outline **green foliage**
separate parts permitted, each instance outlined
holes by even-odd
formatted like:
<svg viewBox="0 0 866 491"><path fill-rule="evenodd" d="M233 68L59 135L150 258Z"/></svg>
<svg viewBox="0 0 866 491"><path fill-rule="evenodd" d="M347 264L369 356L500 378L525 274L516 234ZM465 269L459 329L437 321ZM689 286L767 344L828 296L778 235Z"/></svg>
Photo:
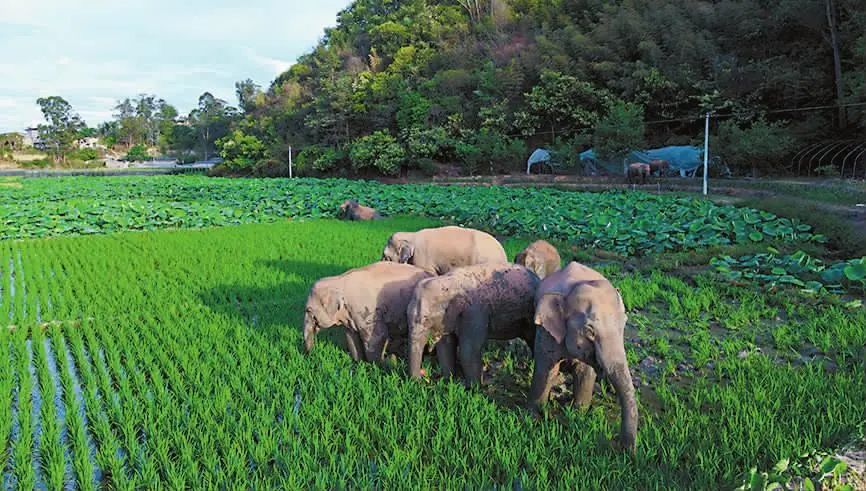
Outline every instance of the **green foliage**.
<svg viewBox="0 0 866 491"><path fill-rule="evenodd" d="M437 126L437 127L424 129L417 127L413 127L403 131L401 134L401 139L407 150L407 157L411 159L436 159L445 160L449 158L454 152L455 143L445 128Z"/></svg>
<svg viewBox="0 0 866 491"><path fill-rule="evenodd" d="M345 152L333 147L312 145L305 148L298 155L296 161L298 171L300 175L307 173L312 169L320 173L328 173L345 166L347 160L347 156Z"/></svg>
<svg viewBox="0 0 866 491"><path fill-rule="evenodd" d="M759 169L767 170L779 165L792 149L794 144L793 139L783 123L769 123L764 120L758 120L746 128L742 128L734 121L725 121L719 126L718 137L715 147L718 153L725 157L726 162L741 169L747 169L751 168L754 174Z"/></svg>
<svg viewBox="0 0 866 491"><path fill-rule="evenodd" d="M79 133L86 125L77 114L73 112L72 106L64 99L58 95L45 98L39 98L37 102L47 123L39 126L39 137L56 162L60 162L65 159L65 154L72 150L74 143L78 139Z"/></svg>
<svg viewBox="0 0 866 491"><path fill-rule="evenodd" d="M151 159L146 146L142 144L138 144L130 148L123 160L130 161L145 161Z"/></svg>
<svg viewBox="0 0 866 491"><path fill-rule="evenodd" d="M95 160L99 158L99 153L96 149L90 148L83 148L72 152L68 154L68 158L75 160L85 161L90 161Z"/></svg>
<svg viewBox="0 0 866 491"><path fill-rule="evenodd" d="M216 141L216 145L218 149L224 165L231 170L236 171L248 170L268 158L267 152L264 144L256 137L252 135L248 135L239 130L235 130L229 135Z"/></svg>
<svg viewBox="0 0 866 491"><path fill-rule="evenodd" d="M478 173L494 173L510 171L519 171L524 167L528 149L522 141L510 138L492 130L483 129L476 132L467 132L462 141L457 144L455 149L458 158L467 173L471 175Z"/></svg>
<svg viewBox="0 0 866 491"><path fill-rule="evenodd" d="M548 189L485 187L404 186L335 179L251 180L220 182L201 177L117 177L108 181L77 178L29 179L21 189L8 189L0 195L0 240L48 236L71 233L84 234L169 227L202 227L278 220L286 217L301 218L335 217L341 201L351 198L372 203L385 215L416 214L514 236L547 238L585 248L599 248L623 254L646 254L697 249L715 245L751 244L750 234L759 230L766 240L800 242L823 240L805 224L764 212L714 204L705 200L640 193L581 193ZM45 197L63 195L65 200L58 202ZM68 203L76 203L71 212Z"/></svg>
<svg viewBox="0 0 866 491"><path fill-rule="evenodd" d="M393 136L383 131L377 131L367 136L360 138L353 143L349 152L349 156L354 170L374 169L385 175L394 175L398 174L405 157L404 150Z"/></svg>
<svg viewBox="0 0 866 491"><path fill-rule="evenodd" d="M602 118L595 127L594 139L594 148L601 159L610 160L623 156L632 150L638 150L644 148L645 139L644 114L643 107L619 101L613 104L606 115Z"/></svg>

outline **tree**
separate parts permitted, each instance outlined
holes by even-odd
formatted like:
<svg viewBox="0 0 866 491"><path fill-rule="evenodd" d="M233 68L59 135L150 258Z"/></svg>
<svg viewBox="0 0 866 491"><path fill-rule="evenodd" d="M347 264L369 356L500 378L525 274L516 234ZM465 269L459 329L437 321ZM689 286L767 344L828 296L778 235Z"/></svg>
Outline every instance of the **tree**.
<svg viewBox="0 0 866 491"><path fill-rule="evenodd" d="M267 158L267 151L265 145L256 137L252 135L248 135L239 130L235 130L229 135L217 140L216 144L224 163L229 169L236 170L243 170L251 168Z"/></svg>
<svg viewBox="0 0 866 491"><path fill-rule="evenodd" d="M41 140L51 154L55 162L66 162L65 154L73 149L74 144L77 140L80 131L86 126L78 114L74 113L70 104L64 98L57 96L37 99L37 103L40 107L44 118L47 124L39 125L38 129Z"/></svg>
<svg viewBox="0 0 866 491"><path fill-rule="evenodd" d="M600 158L607 160L623 156L631 150L637 150L643 148L645 131L643 107L619 101L611 106L610 110L598 123L595 128L594 141L594 147Z"/></svg>
<svg viewBox="0 0 866 491"><path fill-rule="evenodd" d="M247 79L235 83L236 93L238 99L239 107L244 114L251 114L262 101L263 103L263 95L260 86L251 79Z"/></svg>
<svg viewBox="0 0 866 491"><path fill-rule="evenodd" d="M209 152L214 148L214 142L228 133L230 124L235 112L226 102L215 97L208 91L199 96L198 107L190 113L189 119L198 132L200 140L199 141L205 160L209 159Z"/></svg>
<svg viewBox="0 0 866 491"><path fill-rule="evenodd" d="M794 140L782 123L769 123L761 118L747 127L742 127L734 121L724 121L719 128L719 133L716 145L728 163L741 169L751 169L753 177L757 177L759 168L766 170L780 163L793 147Z"/></svg>

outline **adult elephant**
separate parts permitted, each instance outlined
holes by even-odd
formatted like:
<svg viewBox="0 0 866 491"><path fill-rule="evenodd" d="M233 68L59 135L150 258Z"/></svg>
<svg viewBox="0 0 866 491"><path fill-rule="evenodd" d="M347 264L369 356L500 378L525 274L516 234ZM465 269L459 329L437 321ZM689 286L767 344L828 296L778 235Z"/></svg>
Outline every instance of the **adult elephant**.
<svg viewBox="0 0 866 491"><path fill-rule="evenodd" d="M303 330L305 348L308 353L313 349L317 333L322 330L337 326L344 326L347 346L354 361L364 360L372 362L381 360L388 341L395 336L405 337L407 331L406 309L416 285L420 280L433 276L422 269L409 265L386 262L378 262L367 266L351 270L341 275L321 279L314 284L309 294L304 313Z"/></svg>
<svg viewBox="0 0 866 491"><path fill-rule="evenodd" d="M627 180L629 184L633 184L637 183L642 184L647 184L650 173L650 165L642 163L633 163L628 165L627 174Z"/></svg>
<svg viewBox="0 0 866 491"><path fill-rule="evenodd" d="M670 163L666 160L656 159L649 162L650 170L650 174L658 174L661 178L667 173L670 168Z"/></svg>
<svg viewBox="0 0 866 491"><path fill-rule="evenodd" d="M481 352L488 338L503 340L522 338L532 347L535 334L533 322L533 298L540 279L524 266L505 264L482 264L457 269L448 274L423 280L417 285L407 310L409 349L409 370L412 377L420 377L423 351L426 344L435 345L442 373L446 378L454 374L456 347L459 347L459 358L467 384L480 384L482 376Z"/></svg>
<svg viewBox="0 0 866 491"><path fill-rule="evenodd" d="M537 327L534 348L535 367L529 397L531 405L538 407L548 400L551 383L563 361L568 360L574 369L574 395L576 404L586 405L590 403L597 370L601 371L615 389L621 409L620 446L634 452L638 418L634 389L624 349L624 329L627 318L622 300L618 292L607 279L593 269L572 261L567 267L543 279L535 295L535 323Z"/></svg>
<svg viewBox="0 0 866 491"><path fill-rule="evenodd" d="M447 273L455 268L484 263L505 264L509 261L502 246L492 235L477 230L453 226L425 229L415 232L397 232L390 237L383 251L382 260L411 264L438 275Z"/></svg>

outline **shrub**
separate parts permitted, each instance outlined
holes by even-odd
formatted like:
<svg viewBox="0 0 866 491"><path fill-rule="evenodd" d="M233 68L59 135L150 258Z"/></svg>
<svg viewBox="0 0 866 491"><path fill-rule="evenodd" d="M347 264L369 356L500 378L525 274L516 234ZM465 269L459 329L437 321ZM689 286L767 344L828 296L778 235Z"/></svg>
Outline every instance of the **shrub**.
<svg viewBox="0 0 866 491"><path fill-rule="evenodd" d="M248 135L240 130L236 130L215 142L225 166L234 171L251 169L260 162L267 159L267 151L265 145L255 135Z"/></svg>
<svg viewBox="0 0 866 491"><path fill-rule="evenodd" d="M370 168L374 168L386 175L397 175L405 157L405 152L394 137L383 131L378 131L356 140L352 145L349 154L353 169L357 171Z"/></svg>
<svg viewBox="0 0 866 491"><path fill-rule="evenodd" d="M786 154L792 149L794 141L789 132L783 123L769 123L764 120L758 120L746 128L741 128L735 121L726 121L719 126L718 137L718 153L722 154L727 162L739 169L751 169L752 175L757 176L759 168L768 169L779 165Z"/></svg>
<svg viewBox="0 0 866 491"><path fill-rule="evenodd" d="M453 154L454 146L454 142L448 134L445 128L440 127L428 128L416 128L405 129L401 134L401 138L407 149L408 156L413 159L431 159L446 160Z"/></svg>
<svg viewBox="0 0 866 491"><path fill-rule="evenodd" d="M513 139L493 130L483 129L476 132L469 133L464 140L456 145L455 149L458 157L467 173L471 174L488 171L494 173L523 169L528 153L526 146L521 140Z"/></svg>
<svg viewBox="0 0 866 491"><path fill-rule="evenodd" d="M129 161L142 161L150 159L147 149L144 145L140 144L134 146L130 148L127 154L124 158L124 160Z"/></svg>
<svg viewBox="0 0 866 491"><path fill-rule="evenodd" d="M631 150L639 149L644 146L644 135L645 131L643 107L621 101L612 105L606 115L600 120L596 126L594 137L594 147L600 158L607 160L623 156Z"/></svg>
<svg viewBox="0 0 866 491"><path fill-rule="evenodd" d="M67 157L72 160L89 161L95 160L99 158L99 154L97 150L92 148L84 148L71 152Z"/></svg>
<svg viewBox="0 0 866 491"><path fill-rule="evenodd" d="M344 164L347 156L345 152L339 149L332 147L317 145L313 145L305 148L299 153L294 162L294 172L299 175L309 174L311 170L321 173L328 173L332 172Z"/></svg>

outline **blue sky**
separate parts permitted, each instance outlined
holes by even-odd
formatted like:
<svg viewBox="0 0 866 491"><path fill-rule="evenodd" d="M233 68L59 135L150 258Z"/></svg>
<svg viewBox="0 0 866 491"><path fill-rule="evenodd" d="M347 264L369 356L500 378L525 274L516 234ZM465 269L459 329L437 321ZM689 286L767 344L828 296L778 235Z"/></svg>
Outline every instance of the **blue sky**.
<svg viewBox="0 0 866 491"><path fill-rule="evenodd" d="M151 92L175 105L183 115L195 105L200 94L207 90L235 105L234 82L249 78L266 87L275 76L289 66L321 38L324 28L335 24L337 13L349 4L351 0L311 0L305 1L253 0L231 2L215 0L0 0L0 99L0 132L20 130L43 119L35 102L38 97L57 95L64 97L91 127L111 118L112 108L119 99Z"/></svg>

